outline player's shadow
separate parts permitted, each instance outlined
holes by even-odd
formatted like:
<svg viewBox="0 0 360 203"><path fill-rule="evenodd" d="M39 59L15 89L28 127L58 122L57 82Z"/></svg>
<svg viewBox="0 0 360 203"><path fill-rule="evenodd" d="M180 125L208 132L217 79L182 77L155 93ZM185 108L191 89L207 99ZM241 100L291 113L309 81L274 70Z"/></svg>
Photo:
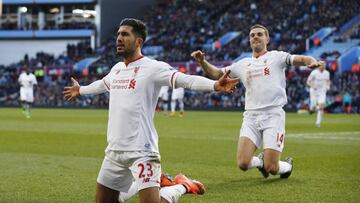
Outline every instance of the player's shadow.
<svg viewBox="0 0 360 203"><path fill-rule="evenodd" d="M208 189L215 188L219 189L220 188L224 191L231 191L238 192L240 187L241 188L247 188L247 190L250 190L251 188L256 189L260 188L269 187L269 189L274 186L274 185L287 183L287 185L292 185L301 184L302 181L299 180L295 178L287 179L282 179L278 177L270 177L266 179L261 177L257 178L251 177L240 177L242 178L224 181L220 183L210 184L212 185L207 185Z"/></svg>

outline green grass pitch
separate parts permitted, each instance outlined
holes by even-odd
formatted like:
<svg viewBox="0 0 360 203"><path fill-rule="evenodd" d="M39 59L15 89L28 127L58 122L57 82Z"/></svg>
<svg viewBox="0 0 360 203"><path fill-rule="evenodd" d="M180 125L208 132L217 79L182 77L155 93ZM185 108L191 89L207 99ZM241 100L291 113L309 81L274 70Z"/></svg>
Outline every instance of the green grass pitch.
<svg viewBox="0 0 360 203"><path fill-rule="evenodd" d="M360 115L333 115L326 114L321 128L314 128L315 116L287 113L285 148L282 157L289 156L294 157L294 172L288 180L282 180L275 176L264 179L257 170L242 172L237 168L235 159L238 135L242 120L242 112L206 112L188 111L183 118L164 118L160 112L156 114L155 121L159 136L159 144L162 157L162 170L174 175L181 172L188 176L202 181L207 189L206 194L202 196L184 195L179 202L201 202L205 203L244 202L360 202ZM51 202L94 202L96 177L102 161L106 144L107 110L59 109L33 109L31 119L26 119L22 114L20 108L0 108L0 203L24 202L32 202L36 203ZM128 202L139 202L137 198Z"/></svg>

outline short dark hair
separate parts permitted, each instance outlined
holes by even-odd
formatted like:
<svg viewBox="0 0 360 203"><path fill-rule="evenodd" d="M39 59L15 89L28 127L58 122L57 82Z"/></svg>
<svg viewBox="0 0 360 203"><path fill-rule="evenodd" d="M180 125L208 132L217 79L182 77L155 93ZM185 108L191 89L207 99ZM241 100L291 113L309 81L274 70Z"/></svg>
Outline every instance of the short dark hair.
<svg viewBox="0 0 360 203"><path fill-rule="evenodd" d="M256 25L251 26L250 31L256 28L260 28L264 30L266 35L269 37L269 33L268 29L264 26L259 24L254 24Z"/></svg>
<svg viewBox="0 0 360 203"><path fill-rule="evenodd" d="M133 31L137 36L142 38L144 42L144 44L147 36L147 33L146 26L144 22L140 20L132 18L125 18L120 22L120 26L131 26L133 29Z"/></svg>

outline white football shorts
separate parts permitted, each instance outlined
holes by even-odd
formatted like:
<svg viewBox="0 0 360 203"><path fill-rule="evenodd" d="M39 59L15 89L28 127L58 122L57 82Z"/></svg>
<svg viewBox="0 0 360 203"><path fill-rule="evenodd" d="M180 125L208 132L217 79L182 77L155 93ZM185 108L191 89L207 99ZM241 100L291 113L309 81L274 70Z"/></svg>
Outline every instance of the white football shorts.
<svg viewBox="0 0 360 203"><path fill-rule="evenodd" d="M98 175L97 182L109 188L122 192L127 192L134 181L135 181L139 191L146 188L155 187L160 187L160 179L161 173L160 156L158 153L146 152L141 151L129 152L120 151L106 150L105 155L100 171Z"/></svg>
<svg viewBox="0 0 360 203"><path fill-rule="evenodd" d="M184 88L175 88L177 89L173 89L172 92L172 100L181 99L183 99L184 95Z"/></svg>
<svg viewBox="0 0 360 203"><path fill-rule="evenodd" d="M33 89L24 88L20 88L20 100L23 101L30 102L31 104L34 100Z"/></svg>
<svg viewBox="0 0 360 203"><path fill-rule="evenodd" d="M240 132L240 137L246 137L250 139L259 149L262 144L263 149L272 149L277 151L282 152L284 147L285 131L285 112L282 108L278 107L274 107L259 111L245 111L243 115L243 121L242 126Z"/></svg>
<svg viewBox="0 0 360 203"><path fill-rule="evenodd" d="M315 107L318 105L323 104L325 104L326 100L326 92L324 91L310 91L310 107L314 108Z"/></svg>

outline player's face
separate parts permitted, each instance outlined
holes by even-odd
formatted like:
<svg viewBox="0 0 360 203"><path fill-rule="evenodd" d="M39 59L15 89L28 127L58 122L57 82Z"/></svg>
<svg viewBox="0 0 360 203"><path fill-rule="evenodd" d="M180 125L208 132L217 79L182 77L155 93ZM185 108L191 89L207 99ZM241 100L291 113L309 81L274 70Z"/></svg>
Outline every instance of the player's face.
<svg viewBox="0 0 360 203"><path fill-rule="evenodd" d="M125 26L120 26L120 28L118 30L117 35L116 48L117 52L120 56L127 57L133 55L135 51L138 47L139 46L138 39L136 36L132 31L133 28L131 26L123 25Z"/></svg>
<svg viewBox="0 0 360 203"><path fill-rule="evenodd" d="M253 51L258 53L263 51L266 47L269 41L269 37L266 34L265 30L261 28L255 28L251 30L249 36L250 45Z"/></svg>

